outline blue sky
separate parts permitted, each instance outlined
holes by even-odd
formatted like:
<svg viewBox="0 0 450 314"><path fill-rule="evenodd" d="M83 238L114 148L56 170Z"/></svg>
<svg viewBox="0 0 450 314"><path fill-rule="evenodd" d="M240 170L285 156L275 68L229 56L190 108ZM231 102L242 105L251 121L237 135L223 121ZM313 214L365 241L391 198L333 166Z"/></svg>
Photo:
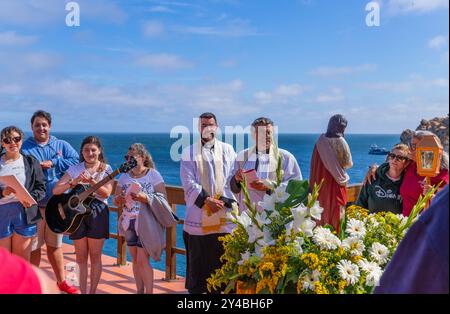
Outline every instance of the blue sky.
<svg viewBox="0 0 450 314"><path fill-rule="evenodd" d="M380 0L381 23L380 27L367 27L365 6L370 1L354 0L174 0L79 0L81 26L66 27L65 0L0 0L0 127L13 124L29 130L29 117L36 109L46 109L54 115L54 131L113 132L169 132L174 126L182 125L192 128L192 118L205 111L216 112L221 125L248 125L255 117L268 116L278 124L280 132L323 133L330 115L343 113L349 120L348 133L399 133L406 128L415 128L423 118L448 115L449 91L448 0Z"/></svg>

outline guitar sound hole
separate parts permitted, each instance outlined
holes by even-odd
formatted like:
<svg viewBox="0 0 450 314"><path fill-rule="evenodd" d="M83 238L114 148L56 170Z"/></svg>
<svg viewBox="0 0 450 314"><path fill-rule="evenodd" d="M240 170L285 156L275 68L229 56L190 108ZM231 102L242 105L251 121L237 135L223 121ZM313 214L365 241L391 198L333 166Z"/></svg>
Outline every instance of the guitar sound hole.
<svg viewBox="0 0 450 314"><path fill-rule="evenodd" d="M69 203L69 207L72 209L76 209L78 207L79 203L79 198L75 196L71 198L70 197Z"/></svg>

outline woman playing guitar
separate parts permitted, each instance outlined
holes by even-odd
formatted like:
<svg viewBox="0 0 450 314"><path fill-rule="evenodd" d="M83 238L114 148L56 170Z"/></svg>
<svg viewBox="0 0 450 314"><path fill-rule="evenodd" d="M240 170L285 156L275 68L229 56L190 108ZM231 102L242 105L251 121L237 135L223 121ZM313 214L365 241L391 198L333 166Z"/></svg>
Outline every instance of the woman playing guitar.
<svg viewBox="0 0 450 314"><path fill-rule="evenodd" d="M76 231L71 234L69 238L74 241L76 255L76 259L80 272L80 289L82 294L86 294L87 290L88 260L89 256L91 264L90 275L90 294L95 294L102 272L102 267L101 258L103 245L105 239L109 238L109 211L107 206L97 206L92 209L92 214L85 217ZM88 185L92 186L113 172L111 167L106 162L101 142L99 138L93 136L89 136L83 140L81 147L80 158L80 163L70 167L66 173L55 186L53 190L53 195L59 195L73 188L78 184ZM113 180L99 188L94 194L95 198L101 201L107 205L107 200L112 192L113 186Z"/></svg>

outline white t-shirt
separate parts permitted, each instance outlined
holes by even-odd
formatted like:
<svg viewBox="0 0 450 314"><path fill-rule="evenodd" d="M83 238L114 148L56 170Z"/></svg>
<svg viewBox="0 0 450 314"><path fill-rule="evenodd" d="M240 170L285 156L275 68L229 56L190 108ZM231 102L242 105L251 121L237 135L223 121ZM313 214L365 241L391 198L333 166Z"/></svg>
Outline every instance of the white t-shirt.
<svg viewBox="0 0 450 314"><path fill-rule="evenodd" d="M22 185L25 185L26 179L24 159L22 155L15 161L6 163L0 157L0 176L14 175ZM9 195L0 199L0 205L11 203L20 201L13 195ZM0 183L0 186L2 189L6 187Z"/></svg>
<svg viewBox="0 0 450 314"><path fill-rule="evenodd" d="M150 195L154 192L154 187L159 184L164 182L163 178L158 171L154 169L150 169L146 175L140 178L132 178L129 173L126 173L121 176L118 182L118 188L125 188L127 195L129 191L132 183L138 183L141 187L140 191ZM131 219L136 217L138 215L141 204L137 201L133 201L131 208L126 208L128 207L124 205L123 212L124 215Z"/></svg>
<svg viewBox="0 0 450 314"><path fill-rule="evenodd" d="M72 179L75 179L79 177L84 171L87 171L86 167L84 162L71 166L68 168L67 173ZM96 182L100 181L108 175L112 173L113 171L110 165L107 164L104 171L100 172L101 173L95 172L92 176ZM107 204L107 198L103 198L99 196L96 194L94 194L97 199Z"/></svg>

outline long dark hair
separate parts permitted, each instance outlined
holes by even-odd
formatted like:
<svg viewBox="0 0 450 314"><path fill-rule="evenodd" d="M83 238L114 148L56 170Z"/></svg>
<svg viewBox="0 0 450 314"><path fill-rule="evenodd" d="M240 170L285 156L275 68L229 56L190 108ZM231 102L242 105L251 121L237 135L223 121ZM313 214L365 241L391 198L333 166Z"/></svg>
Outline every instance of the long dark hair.
<svg viewBox="0 0 450 314"><path fill-rule="evenodd" d="M325 136L329 138L335 138L344 137L344 133L348 123L345 117L344 116L340 114L335 114L337 115L332 116L329 121L327 131Z"/></svg>
<svg viewBox="0 0 450 314"><path fill-rule="evenodd" d="M85 145L92 144L96 146L97 146L100 151L99 157L98 158L101 164L100 165L98 170L96 171L100 172L104 170L105 170L107 162L104 152L104 150L101 141L98 137L94 136L87 136L83 141L81 145L80 152L80 162L84 162L85 160L83 154L83 149Z"/></svg>
<svg viewBox="0 0 450 314"><path fill-rule="evenodd" d="M0 140L3 141L3 139L8 138L6 137L11 137L12 133L15 132L19 134L22 139L22 144L25 139L25 135L23 131L19 128L15 126L9 126L4 128L3 128L0 133L1 133L1 138ZM0 143L0 154L4 153L3 152L3 147Z"/></svg>

